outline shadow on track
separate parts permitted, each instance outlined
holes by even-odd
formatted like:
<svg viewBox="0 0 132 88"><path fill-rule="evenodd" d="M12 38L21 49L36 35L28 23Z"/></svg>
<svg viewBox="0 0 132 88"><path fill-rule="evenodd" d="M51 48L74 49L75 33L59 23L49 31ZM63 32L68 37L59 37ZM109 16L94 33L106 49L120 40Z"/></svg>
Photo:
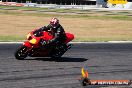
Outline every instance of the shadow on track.
<svg viewBox="0 0 132 88"><path fill-rule="evenodd" d="M29 59L31 58L27 59L23 59L26 60L37 60L40 61L38 60L45 61L50 61L63 62L83 62L88 60L89 59L81 58L75 58L67 57L63 57L59 59L46 58L39 58Z"/></svg>

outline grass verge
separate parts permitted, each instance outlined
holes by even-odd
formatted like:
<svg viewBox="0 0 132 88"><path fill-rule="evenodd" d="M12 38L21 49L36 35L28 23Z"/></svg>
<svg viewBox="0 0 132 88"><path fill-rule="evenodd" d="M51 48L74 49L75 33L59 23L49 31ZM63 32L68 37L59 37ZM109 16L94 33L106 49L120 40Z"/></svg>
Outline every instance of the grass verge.
<svg viewBox="0 0 132 88"><path fill-rule="evenodd" d="M35 8L31 7L27 8L28 7L10 7L0 6L1 10L0 11L0 19L1 17L0 28L0 41L23 41L25 38L25 34L35 28L40 27L40 25L47 24L47 21L53 17L56 17L60 19L61 20L61 24L64 26L65 30L74 34L75 34L75 40L73 41L90 41L94 42L98 41L99 42L104 41L102 42L109 41L131 41L132 39L132 32L131 28L132 22L132 17L127 15L127 14L131 12L125 12L124 14L120 14L121 12L118 13L113 15L106 15L114 12L100 11L95 11L90 10L90 14L87 10L82 11L82 10L56 9ZM42 11L42 12L40 11L41 9ZM92 11L92 15L91 13Z"/></svg>

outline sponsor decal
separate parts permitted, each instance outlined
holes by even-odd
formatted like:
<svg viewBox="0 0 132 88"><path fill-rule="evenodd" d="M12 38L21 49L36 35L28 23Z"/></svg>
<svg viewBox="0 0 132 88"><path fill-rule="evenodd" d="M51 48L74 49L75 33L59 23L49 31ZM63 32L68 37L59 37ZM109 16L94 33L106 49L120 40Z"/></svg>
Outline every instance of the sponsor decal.
<svg viewBox="0 0 132 88"><path fill-rule="evenodd" d="M117 86L122 85L131 85L132 83L132 81L130 80L93 80L88 78L89 75L87 70L86 72L84 68L81 69L82 77L78 80L81 82L82 86L91 85L119 85Z"/></svg>
<svg viewBox="0 0 132 88"><path fill-rule="evenodd" d="M127 0L108 0L109 3L114 4L126 4L127 2Z"/></svg>

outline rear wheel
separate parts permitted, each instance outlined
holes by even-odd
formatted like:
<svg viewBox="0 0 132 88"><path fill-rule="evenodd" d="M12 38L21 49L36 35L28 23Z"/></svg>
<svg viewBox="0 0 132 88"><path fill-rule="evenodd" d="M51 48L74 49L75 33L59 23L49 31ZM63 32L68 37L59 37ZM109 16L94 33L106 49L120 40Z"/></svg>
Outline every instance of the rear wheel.
<svg viewBox="0 0 132 88"><path fill-rule="evenodd" d="M50 57L53 59L58 60L60 59L62 55L60 55L60 51L58 54L58 52L54 54Z"/></svg>
<svg viewBox="0 0 132 88"><path fill-rule="evenodd" d="M27 57L27 47L25 46L21 46L20 49L19 47L15 53L15 58L19 60L22 60Z"/></svg>
<svg viewBox="0 0 132 88"><path fill-rule="evenodd" d="M60 60L61 56L69 49L70 49L71 45L60 45L59 47L58 45L55 49L53 54L52 52L52 58L58 60Z"/></svg>

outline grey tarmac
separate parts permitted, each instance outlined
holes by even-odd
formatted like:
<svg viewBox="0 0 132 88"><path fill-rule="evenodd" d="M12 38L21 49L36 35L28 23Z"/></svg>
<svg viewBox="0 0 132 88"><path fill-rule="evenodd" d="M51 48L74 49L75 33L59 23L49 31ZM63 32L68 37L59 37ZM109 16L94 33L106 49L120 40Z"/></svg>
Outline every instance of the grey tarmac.
<svg viewBox="0 0 132 88"><path fill-rule="evenodd" d="M61 60L56 61L49 58L41 58L37 57L35 58L29 57L25 60L16 60L14 56L14 53L19 46L21 46L21 44L14 44L16 43L10 44L3 43L1 44L0 45L0 88L82 88L78 80L81 76L81 68L83 67L87 70L88 70L90 79L132 79L132 43L77 43L68 51L64 54ZM101 86L87 86L84 88L132 88L132 86L109 86L105 87Z"/></svg>

